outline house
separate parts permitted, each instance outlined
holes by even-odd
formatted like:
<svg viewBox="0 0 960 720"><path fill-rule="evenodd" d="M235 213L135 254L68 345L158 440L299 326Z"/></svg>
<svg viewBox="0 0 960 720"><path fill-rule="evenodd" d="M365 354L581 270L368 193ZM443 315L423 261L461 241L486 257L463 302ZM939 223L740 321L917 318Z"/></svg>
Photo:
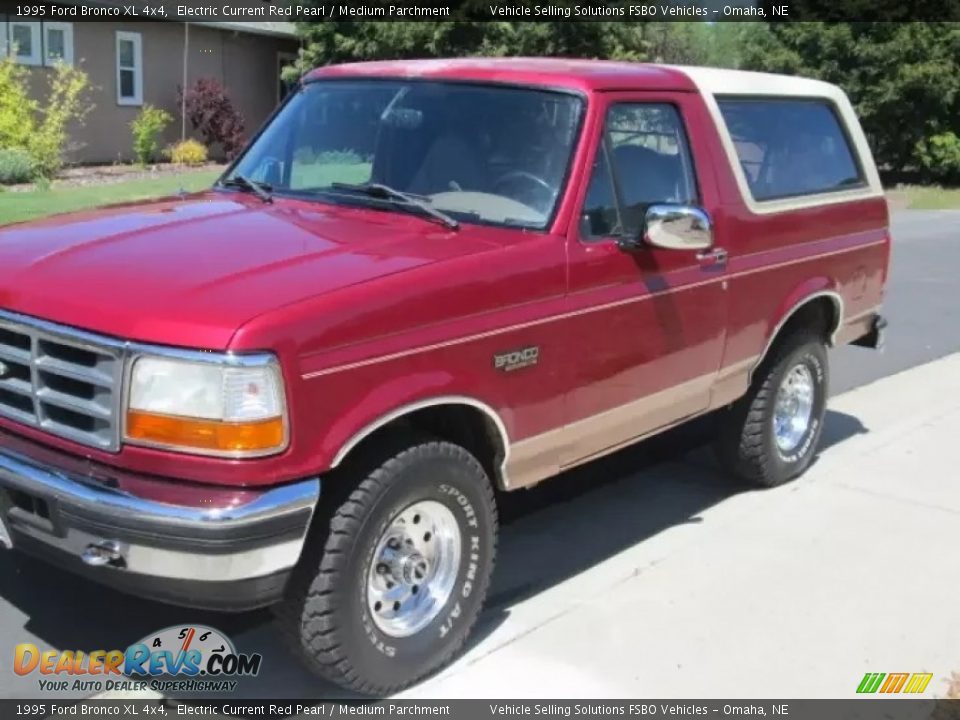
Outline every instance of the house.
<svg viewBox="0 0 960 720"><path fill-rule="evenodd" d="M201 22L108 20L74 22L24 19L0 12L0 54L14 54L15 61L29 67L31 91L38 98L45 96L51 66L59 60L78 66L89 75L91 88L88 98L94 106L81 127L73 128L67 160L76 163L99 163L133 159L133 143L130 124L144 104L165 108L175 119L162 138L164 145L179 140L185 128L177 96L185 78L188 87L201 77L213 77L223 84L234 104L244 116L247 136L253 135L288 90L280 77L281 68L295 58L299 45L292 22ZM47 7L77 5L72 0L53 0ZM186 124L186 136L191 136L191 128ZM103 6L114 4L105 0Z"/></svg>

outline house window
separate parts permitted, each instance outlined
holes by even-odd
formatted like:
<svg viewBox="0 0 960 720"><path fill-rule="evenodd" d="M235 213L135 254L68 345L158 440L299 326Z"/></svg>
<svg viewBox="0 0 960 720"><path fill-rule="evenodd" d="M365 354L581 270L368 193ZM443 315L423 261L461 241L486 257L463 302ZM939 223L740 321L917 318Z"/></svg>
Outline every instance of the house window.
<svg viewBox="0 0 960 720"><path fill-rule="evenodd" d="M60 60L69 65L73 65L73 28L71 23L51 22L44 22L43 26L44 44L44 65L53 65Z"/></svg>
<svg viewBox="0 0 960 720"><path fill-rule="evenodd" d="M138 106L143 104L143 78L142 45L141 34L128 32L116 32L117 100L118 105L129 105Z"/></svg>
<svg viewBox="0 0 960 720"><path fill-rule="evenodd" d="M41 65L41 45L40 22L18 22L10 21L8 25L8 41L11 47L11 52L16 62L27 65Z"/></svg>

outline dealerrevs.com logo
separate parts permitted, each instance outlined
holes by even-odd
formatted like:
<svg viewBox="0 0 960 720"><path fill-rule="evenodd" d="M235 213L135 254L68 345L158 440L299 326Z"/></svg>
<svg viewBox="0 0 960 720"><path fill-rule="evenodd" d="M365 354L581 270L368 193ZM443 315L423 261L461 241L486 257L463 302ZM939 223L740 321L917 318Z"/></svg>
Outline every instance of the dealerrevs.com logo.
<svg viewBox="0 0 960 720"><path fill-rule="evenodd" d="M238 653L232 641L216 629L200 625L170 626L149 636L123 650L63 651L52 650L41 652L35 644L27 643L16 645L13 668L17 675L38 674L39 689L43 691L78 690L92 692L151 689L160 692L233 692L239 682L235 678L256 676L261 669L262 657L259 653Z"/></svg>

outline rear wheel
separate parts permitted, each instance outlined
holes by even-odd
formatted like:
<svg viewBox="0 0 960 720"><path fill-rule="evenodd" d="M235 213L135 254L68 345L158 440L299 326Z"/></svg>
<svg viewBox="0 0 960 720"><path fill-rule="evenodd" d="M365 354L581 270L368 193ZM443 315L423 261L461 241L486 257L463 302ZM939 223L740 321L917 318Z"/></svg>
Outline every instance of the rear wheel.
<svg viewBox="0 0 960 720"><path fill-rule="evenodd" d="M385 461L362 478L346 500L332 514L325 546L304 558L278 615L282 628L298 655L318 674L350 690L373 695L385 695L404 688L448 662L463 645L480 612L494 564L497 519L492 487L480 463L463 448L446 442L422 440L393 451Z"/></svg>
<svg viewBox="0 0 960 720"><path fill-rule="evenodd" d="M761 364L746 395L734 404L728 412L719 414L716 452L722 466L736 477L762 487L772 487L782 484L804 472L813 460L822 428L828 390L828 365L825 342L818 336L809 332L801 332L788 337L779 345L770 359Z"/></svg>

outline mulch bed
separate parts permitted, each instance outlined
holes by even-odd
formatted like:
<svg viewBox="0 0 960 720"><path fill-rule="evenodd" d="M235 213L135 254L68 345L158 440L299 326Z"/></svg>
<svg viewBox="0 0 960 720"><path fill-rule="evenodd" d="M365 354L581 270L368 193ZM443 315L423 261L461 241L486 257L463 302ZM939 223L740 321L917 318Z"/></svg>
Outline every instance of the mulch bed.
<svg viewBox="0 0 960 720"><path fill-rule="evenodd" d="M138 165L111 165L74 167L64 169L52 183L52 187L59 189L63 188L111 184L141 180L157 179L163 176L224 169L226 165L215 163L208 163L198 166L188 167L170 164L160 164L143 167ZM38 189L34 184L7 185L4 189L10 192L28 192Z"/></svg>

